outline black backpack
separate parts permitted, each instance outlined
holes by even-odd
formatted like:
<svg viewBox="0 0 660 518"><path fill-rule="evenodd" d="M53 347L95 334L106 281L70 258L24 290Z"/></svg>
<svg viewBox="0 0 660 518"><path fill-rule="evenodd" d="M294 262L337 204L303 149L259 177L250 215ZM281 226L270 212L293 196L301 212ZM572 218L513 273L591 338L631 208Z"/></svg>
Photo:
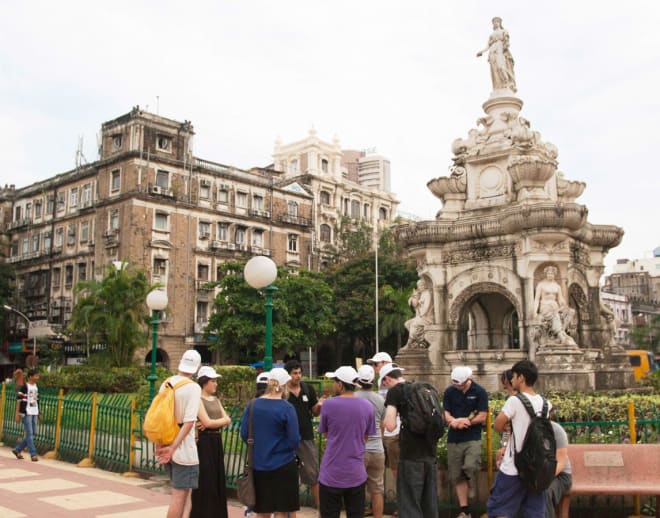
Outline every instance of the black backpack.
<svg viewBox="0 0 660 518"><path fill-rule="evenodd" d="M445 428L444 412L437 391L433 385L423 382L404 383L404 392L406 412L402 414L402 421L403 427L413 433L420 435L425 435L431 442L435 442L444 434Z"/></svg>
<svg viewBox="0 0 660 518"><path fill-rule="evenodd" d="M554 479L557 465L555 436L549 416L549 406L547 400L543 399L543 405L540 416L536 414L528 398L519 393L515 394L522 403L530 417L530 422L520 451L516 451L515 435L513 436L514 462L523 485L531 492L541 492L548 488Z"/></svg>

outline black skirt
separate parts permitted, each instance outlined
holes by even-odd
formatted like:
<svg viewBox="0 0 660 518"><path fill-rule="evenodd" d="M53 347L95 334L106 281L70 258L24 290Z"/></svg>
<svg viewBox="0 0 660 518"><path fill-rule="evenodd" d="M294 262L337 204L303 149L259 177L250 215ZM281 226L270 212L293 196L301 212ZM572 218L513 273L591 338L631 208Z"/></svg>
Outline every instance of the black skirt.
<svg viewBox="0 0 660 518"><path fill-rule="evenodd" d="M272 471L260 471L254 470L254 477L256 493L256 505L253 510L258 513L293 512L299 510L298 466L295 460Z"/></svg>
<svg viewBox="0 0 660 518"><path fill-rule="evenodd" d="M228 518L225 475L223 447L220 432L213 430L199 433L197 446L200 465L198 489L192 490L192 501L191 518Z"/></svg>

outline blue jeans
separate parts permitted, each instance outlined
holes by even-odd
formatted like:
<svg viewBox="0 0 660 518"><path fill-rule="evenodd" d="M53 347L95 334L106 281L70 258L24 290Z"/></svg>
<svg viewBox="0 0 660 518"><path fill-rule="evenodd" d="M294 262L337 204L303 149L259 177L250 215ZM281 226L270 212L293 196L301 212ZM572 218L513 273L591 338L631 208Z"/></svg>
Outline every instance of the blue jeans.
<svg viewBox="0 0 660 518"><path fill-rule="evenodd" d="M434 518L438 516L437 469L436 459L430 457L418 460L399 460L397 475L397 493L398 515L404 518Z"/></svg>
<svg viewBox="0 0 660 518"><path fill-rule="evenodd" d="M37 451L33 439L37 429L38 417L37 415L26 415L22 418L25 431L25 436L19 445L14 450L20 453L27 445L30 456L37 456Z"/></svg>

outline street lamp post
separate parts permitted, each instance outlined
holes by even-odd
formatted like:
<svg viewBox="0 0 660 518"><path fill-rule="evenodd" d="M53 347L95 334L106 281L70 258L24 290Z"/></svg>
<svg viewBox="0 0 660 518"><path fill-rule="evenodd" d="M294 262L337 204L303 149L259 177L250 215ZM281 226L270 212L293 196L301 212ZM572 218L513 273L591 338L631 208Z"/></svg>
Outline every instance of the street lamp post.
<svg viewBox="0 0 660 518"><path fill-rule="evenodd" d="M265 289L266 297L265 307L266 311L265 350L263 363L265 371L270 371L273 363L272 352L272 321L273 293L278 289L271 284L277 279L277 266L270 258L263 256L255 256L246 263L244 270L244 277L247 283L252 287L256 289Z"/></svg>
<svg viewBox="0 0 660 518"><path fill-rule="evenodd" d="M157 342L159 319L159 312L165 309L168 303L168 298L166 292L162 290L157 289L150 292L146 299L146 303L152 314L152 319L151 323L152 327L152 340L151 363L151 372L147 379L149 380L150 387L149 396L151 402L155 395L155 383L157 379L156 372Z"/></svg>
<svg viewBox="0 0 660 518"><path fill-rule="evenodd" d="M22 317L27 321L28 327L28 339L30 332L29 330L32 323L30 319L22 312L6 304L2 306L5 310L16 313ZM33 353L36 357L37 352L36 343L36 335L33 335Z"/></svg>

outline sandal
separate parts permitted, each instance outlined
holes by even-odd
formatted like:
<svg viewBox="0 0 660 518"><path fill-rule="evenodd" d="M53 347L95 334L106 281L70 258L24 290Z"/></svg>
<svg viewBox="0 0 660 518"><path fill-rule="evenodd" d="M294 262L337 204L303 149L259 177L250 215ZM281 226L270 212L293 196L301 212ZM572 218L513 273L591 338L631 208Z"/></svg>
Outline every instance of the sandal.
<svg viewBox="0 0 660 518"><path fill-rule="evenodd" d="M31 456L31 461L35 462L39 461L39 460L38 456L34 455L35 456Z"/></svg>
<svg viewBox="0 0 660 518"><path fill-rule="evenodd" d="M11 450L15 457L20 460L24 459L23 455L19 452L16 452L18 451L11 449L13 450Z"/></svg>

